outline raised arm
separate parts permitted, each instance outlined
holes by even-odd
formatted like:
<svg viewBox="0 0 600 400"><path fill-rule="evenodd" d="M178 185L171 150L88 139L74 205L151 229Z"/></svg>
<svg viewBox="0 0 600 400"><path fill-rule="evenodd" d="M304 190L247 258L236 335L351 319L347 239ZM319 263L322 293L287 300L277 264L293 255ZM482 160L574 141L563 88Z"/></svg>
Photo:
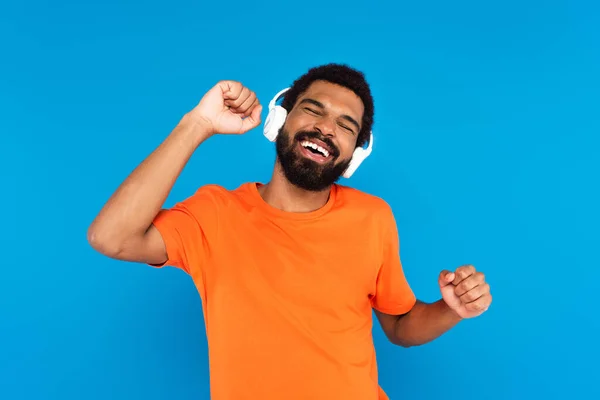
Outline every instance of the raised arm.
<svg viewBox="0 0 600 400"><path fill-rule="evenodd" d="M167 258L166 249L161 236L152 224L181 172L197 147L215 133L228 134L242 134L259 125L262 107L254 93L238 82L230 81L221 81L206 93L198 105L184 116L172 132L125 180L112 195L88 228L87 236L89 244L97 251L109 257L122 260L155 264L162 264Z"/></svg>

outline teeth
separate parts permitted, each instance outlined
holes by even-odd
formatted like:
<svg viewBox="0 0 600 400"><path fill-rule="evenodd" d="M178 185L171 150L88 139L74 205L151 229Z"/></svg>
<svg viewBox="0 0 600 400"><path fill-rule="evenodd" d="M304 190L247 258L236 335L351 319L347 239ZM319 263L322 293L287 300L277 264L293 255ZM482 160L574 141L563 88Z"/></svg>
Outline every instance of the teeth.
<svg viewBox="0 0 600 400"><path fill-rule="evenodd" d="M304 141L300 144L304 147L310 147L318 151L323 155L326 157L330 156L329 155L329 153L327 150L320 146L316 144L309 141Z"/></svg>

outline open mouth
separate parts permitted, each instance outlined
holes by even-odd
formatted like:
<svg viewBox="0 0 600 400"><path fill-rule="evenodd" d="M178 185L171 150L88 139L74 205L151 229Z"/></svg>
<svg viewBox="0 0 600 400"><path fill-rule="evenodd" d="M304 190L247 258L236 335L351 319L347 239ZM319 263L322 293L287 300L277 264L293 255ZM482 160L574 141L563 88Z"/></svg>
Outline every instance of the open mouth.
<svg viewBox="0 0 600 400"><path fill-rule="evenodd" d="M332 151L328 148L321 144L316 143L310 140L300 140L299 143L300 150L302 154L306 157L315 161L319 163L323 163L327 162L333 158Z"/></svg>

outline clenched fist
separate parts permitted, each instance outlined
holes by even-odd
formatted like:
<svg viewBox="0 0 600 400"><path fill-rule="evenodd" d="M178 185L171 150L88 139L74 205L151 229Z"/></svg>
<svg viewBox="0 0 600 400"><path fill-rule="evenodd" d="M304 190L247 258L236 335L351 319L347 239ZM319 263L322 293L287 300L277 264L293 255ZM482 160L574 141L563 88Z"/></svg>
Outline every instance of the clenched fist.
<svg viewBox="0 0 600 400"><path fill-rule="evenodd" d="M256 127L260 124L262 107L259 102L255 93L250 90L239 82L233 81L220 81L211 89L206 93L199 103L188 115L195 121L207 128L209 135L216 134L242 134Z"/></svg>
<svg viewBox="0 0 600 400"><path fill-rule="evenodd" d="M479 272L471 265L465 265L456 269L456 272L442 271L439 277L439 283L442 296L447 305L453 310L462 318L472 318L480 315L487 310L492 301L489 284L485 281L485 277L483 273Z"/></svg>

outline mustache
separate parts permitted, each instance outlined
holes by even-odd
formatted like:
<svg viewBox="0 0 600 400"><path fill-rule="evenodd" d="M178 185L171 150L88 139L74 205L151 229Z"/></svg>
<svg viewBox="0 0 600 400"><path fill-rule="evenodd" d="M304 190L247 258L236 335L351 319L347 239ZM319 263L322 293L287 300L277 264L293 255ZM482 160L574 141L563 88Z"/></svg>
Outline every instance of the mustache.
<svg viewBox="0 0 600 400"><path fill-rule="evenodd" d="M330 152L334 157L338 157L340 153L339 149L337 147L330 138L323 136L319 132L315 131L299 131L296 135L296 139L300 141L304 140L313 139L317 139L321 141L326 144L329 148Z"/></svg>

